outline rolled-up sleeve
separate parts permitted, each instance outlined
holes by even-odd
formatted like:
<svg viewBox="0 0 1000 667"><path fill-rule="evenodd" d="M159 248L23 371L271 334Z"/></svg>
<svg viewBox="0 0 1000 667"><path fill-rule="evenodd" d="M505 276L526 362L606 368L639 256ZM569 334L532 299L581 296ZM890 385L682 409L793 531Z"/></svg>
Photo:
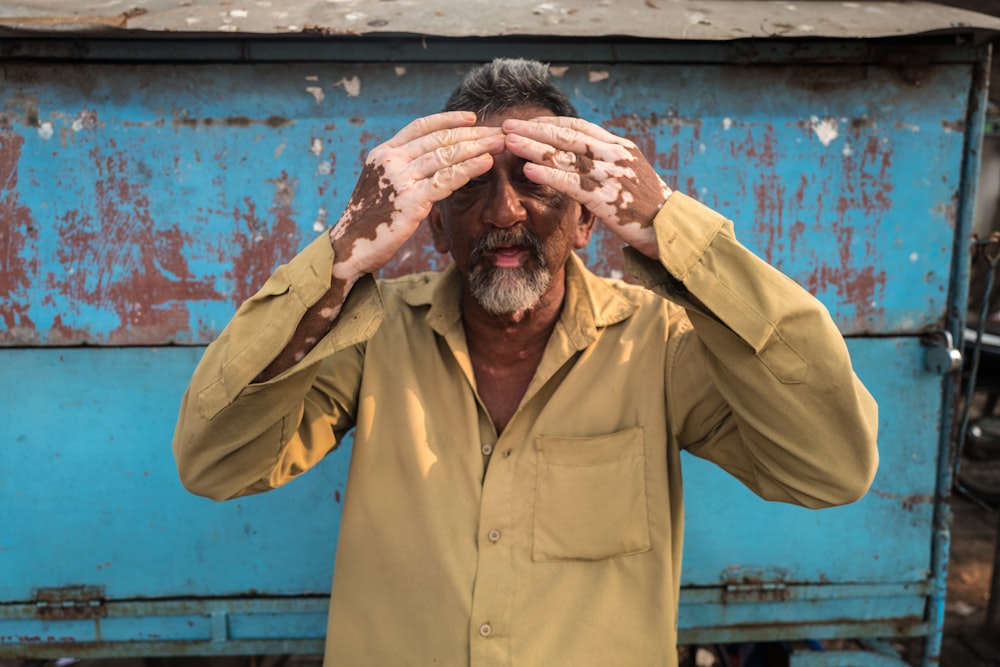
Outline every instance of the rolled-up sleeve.
<svg viewBox="0 0 1000 667"><path fill-rule="evenodd" d="M845 342L825 307L806 291L737 242L731 221L690 198L674 192L654 221L660 255L659 263L632 252L627 261L632 274L648 288L686 307L687 321L677 325L666 367L667 407L674 436L691 453L721 465L761 497L817 508L854 502L868 490L877 469L877 404L854 372Z"/></svg>
<svg viewBox="0 0 1000 667"><path fill-rule="evenodd" d="M333 251L324 233L287 264L280 266L253 297L244 302L222 333L206 349L183 396L173 441L173 449L181 481L191 492L219 500L267 490L291 480L328 453L352 424L365 341L375 333L385 313L375 281L368 275L354 286L330 332L298 363L266 383L253 384L253 380L287 344L307 309L317 302L330 288ZM316 381L321 364L325 366L324 382Z"/></svg>

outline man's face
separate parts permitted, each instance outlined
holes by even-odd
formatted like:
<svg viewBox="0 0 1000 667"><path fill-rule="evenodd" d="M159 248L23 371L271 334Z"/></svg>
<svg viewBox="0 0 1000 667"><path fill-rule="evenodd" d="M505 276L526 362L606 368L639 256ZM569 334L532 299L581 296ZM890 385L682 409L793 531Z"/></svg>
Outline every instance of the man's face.
<svg viewBox="0 0 1000 667"><path fill-rule="evenodd" d="M492 170L474 180L435 207L430 217L436 248L441 252L450 252L471 294L484 309L498 315L530 310L563 277L564 266L572 249L584 247L589 240L593 219L574 201L550 188L530 182L523 173L524 161L505 150L496 156ZM521 107L484 118L480 125L499 126L505 118L530 118L552 114L547 109L536 107Z"/></svg>

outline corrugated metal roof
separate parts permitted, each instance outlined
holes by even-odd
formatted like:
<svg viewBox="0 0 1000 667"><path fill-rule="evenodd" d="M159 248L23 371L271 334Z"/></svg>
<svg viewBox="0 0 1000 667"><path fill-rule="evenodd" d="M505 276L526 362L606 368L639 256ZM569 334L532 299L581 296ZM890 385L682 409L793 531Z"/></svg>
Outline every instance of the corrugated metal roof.
<svg viewBox="0 0 1000 667"><path fill-rule="evenodd" d="M514 0L362 0L23 0L0 5L0 36L77 35L147 37L162 33L205 36L229 33L250 35L321 34L339 35L406 34L451 37L492 37L518 35L544 35L562 37L624 36L682 40L728 40L748 38L876 38L939 32L1000 32L1000 18L928 2L849 2L818 0L564 0L560 1Z"/></svg>

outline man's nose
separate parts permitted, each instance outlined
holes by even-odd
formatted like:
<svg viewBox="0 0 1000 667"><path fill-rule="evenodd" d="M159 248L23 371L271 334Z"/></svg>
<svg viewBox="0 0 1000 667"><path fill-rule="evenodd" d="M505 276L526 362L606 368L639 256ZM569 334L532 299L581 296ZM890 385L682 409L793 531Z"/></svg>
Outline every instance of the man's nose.
<svg viewBox="0 0 1000 667"><path fill-rule="evenodd" d="M516 224L524 222L526 217L526 212L521 195L509 180L501 180L495 184L491 199L487 204L484 216L485 222L499 228L508 228Z"/></svg>

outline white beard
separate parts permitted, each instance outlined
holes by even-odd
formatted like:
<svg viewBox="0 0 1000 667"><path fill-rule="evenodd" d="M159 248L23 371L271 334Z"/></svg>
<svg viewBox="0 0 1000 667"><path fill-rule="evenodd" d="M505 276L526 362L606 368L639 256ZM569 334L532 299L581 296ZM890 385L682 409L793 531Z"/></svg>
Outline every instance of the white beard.
<svg viewBox="0 0 1000 667"><path fill-rule="evenodd" d="M553 277L546 268L540 267L530 270L523 268L510 268L484 267L480 265L473 270L468 279L471 294L486 311L495 315L504 315L529 310L537 304L548 288Z"/></svg>

